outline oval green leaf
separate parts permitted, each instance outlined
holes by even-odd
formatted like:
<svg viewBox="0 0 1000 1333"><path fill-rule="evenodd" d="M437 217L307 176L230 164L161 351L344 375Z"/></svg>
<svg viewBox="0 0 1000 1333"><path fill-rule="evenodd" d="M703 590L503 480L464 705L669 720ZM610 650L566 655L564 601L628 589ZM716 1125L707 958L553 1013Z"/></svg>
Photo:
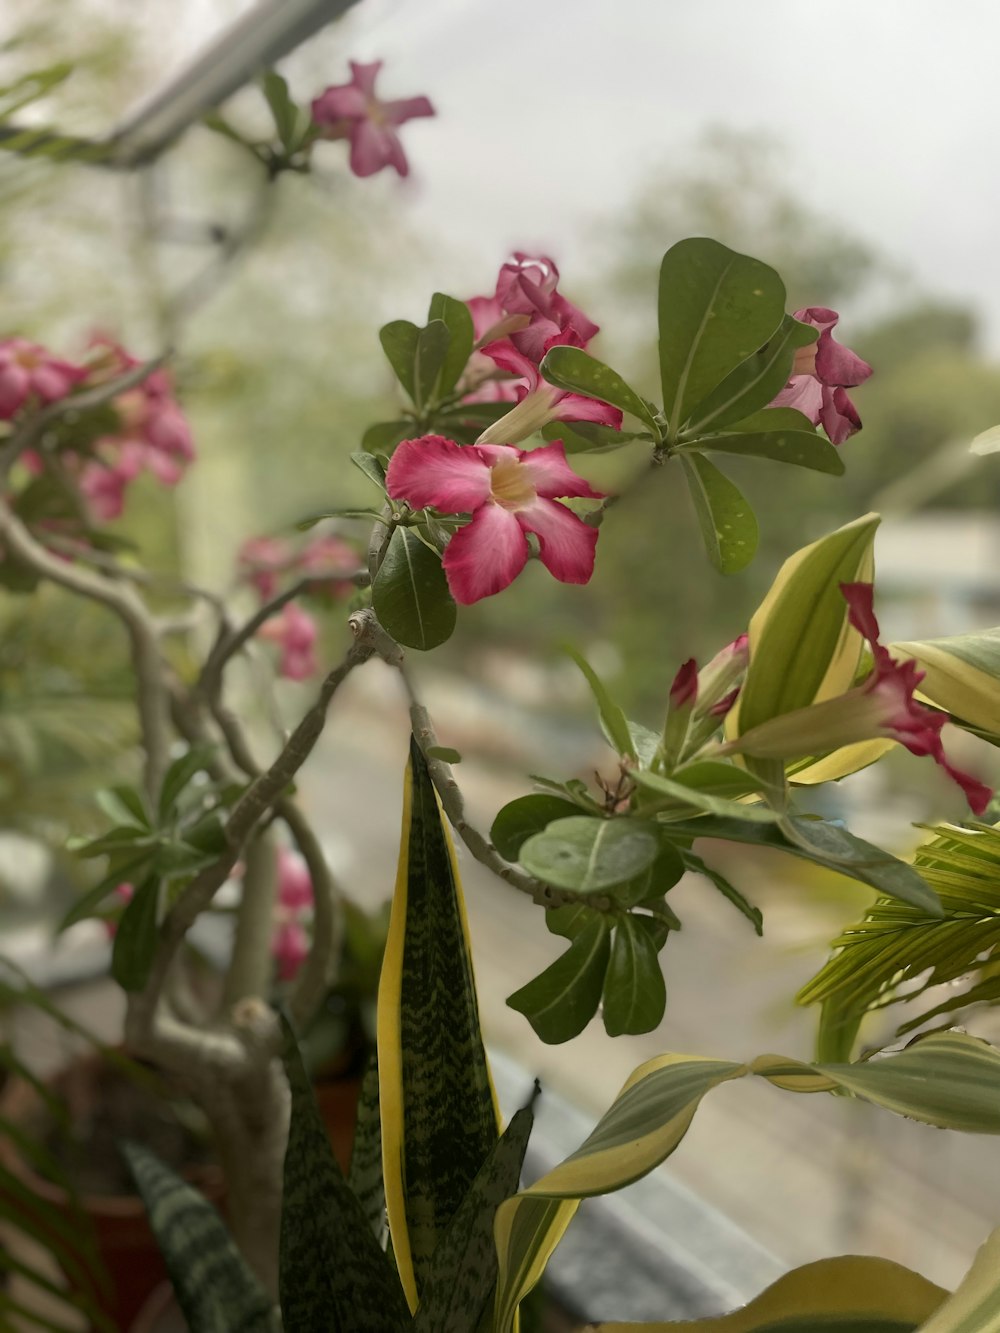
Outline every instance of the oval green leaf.
<svg viewBox="0 0 1000 1333"><path fill-rule="evenodd" d="M541 832L558 819L579 816L579 806L559 796L539 793L526 795L510 802L498 812L491 829L491 839L497 849L505 859L512 862L518 860L521 847L530 836Z"/></svg>
<svg viewBox="0 0 1000 1333"><path fill-rule="evenodd" d="M158 879L151 877L138 887L122 914L114 940L111 970L115 981L127 992L140 991L148 979L156 946L159 887Z"/></svg>
<svg viewBox="0 0 1000 1333"><path fill-rule="evenodd" d="M639 419L656 431L656 420L648 405L622 378L618 373L579 348L564 346L555 346L547 353L540 365L540 371L544 379L557 387L606 402Z"/></svg>
<svg viewBox="0 0 1000 1333"><path fill-rule="evenodd" d="M646 1033L656 1028L664 1016L666 1001L666 989L655 946L649 934L628 914L618 920L614 933L604 985L602 1010L604 1025L609 1036Z"/></svg>
<svg viewBox="0 0 1000 1333"><path fill-rule="evenodd" d="M721 573L728 574L739 572L753 559L758 543L758 526L752 507L733 482L701 455L682 453L681 457L707 554L714 567Z"/></svg>
<svg viewBox="0 0 1000 1333"><path fill-rule="evenodd" d="M398 380L411 399L416 403L416 368L417 348L420 331L412 322L405 320L395 320L382 327L379 333L379 338L384 352Z"/></svg>
<svg viewBox="0 0 1000 1333"><path fill-rule="evenodd" d="M575 937L566 952L534 979L507 999L508 1006L524 1014L540 1039L548 1044L560 1044L580 1034L594 1016L600 999L609 956L610 921L601 915L588 923Z"/></svg>
<svg viewBox="0 0 1000 1333"><path fill-rule="evenodd" d="M410 528L398 527L393 532L381 566L372 585L372 605L383 628L398 642L406 646L425 651L440 645L452 635L457 619L457 607L449 591L440 559Z"/></svg>
<svg viewBox="0 0 1000 1333"><path fill-rule="evenodd" d="M527 839L520 849L519 859L528 871L546 883L581 893L597 892L632 879L655 862L660 846L657 830L650 824L629 818L601 819L581 815L557 819L543 831Z"/></svg>

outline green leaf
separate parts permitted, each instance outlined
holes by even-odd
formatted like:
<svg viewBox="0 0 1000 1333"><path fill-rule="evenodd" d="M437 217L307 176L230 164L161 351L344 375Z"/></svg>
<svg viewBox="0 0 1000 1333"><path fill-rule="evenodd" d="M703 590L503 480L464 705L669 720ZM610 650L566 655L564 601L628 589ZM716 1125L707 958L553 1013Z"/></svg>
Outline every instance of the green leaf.
<svg viewBox="0 0 1000 1333"><path fill-rule="evenodd" d="M6 119L27 105L45 96L67 79L73 73L74 65L70 62L58 62L27 74L0 88L0 118Z"/></svg>
<svg viewBox="0 0 1000 1333"><path fill-rule="evenodd" d="M305 531L314 527L321 522L330 518L349 519L361 519L369 521L379 518L381 513L379 509L371 507L330 507L315 512L296 521L294 526L297 531Z"/></svg>
<svg viewBox="0 0 1000 1333"><path fill-rule="evenodd" d="M426 747L425 753L428 758L435 759L454 765L460 763L462 759L461 753L455 749L450 747L438 745Z"/></svg>
<svg viewBox="0 0 1000 1333"><path fill-rule="evenodd" d="M100 809L117 825L130 825L147 831L151 828L152 824L143 799L136 789L124 784L111 788L98 790L95 794L95 800Z"/></svg>
<svg viewBox="0 0 1000 1333"><path fill-rule="evenodd" d="M381 328L379 336L383 350L398 380L413 402L417 403L416 361L420 331L416 325L407 320L397 320L389 323Z"/></svg>
<svg viewBox="0 0 1000 1333"><path fill-rule="evenodd" d="M842 455L836 447L810 427L807 419L791 409L772 409L760 412L746 422L742 431L699 437L690 447L709 452L721 452L744 457L760 457L832 475L842 475L845 470ZM787 416L801 417L802 428L788 427L768 418ZM759 424L761 429L747 428Z"/></svg>
<svg viewBox="0 0 1000 1333"><path fill-rule="evenodd" d="M450 344L450 334L447 326L442 319L433 319L418 333L414 366L415 406L422 408L438 397L438 384Z"/></svg>
<svg viewBox="0 0 1000 1333"><path fill-rule="evenodd" d="M992 1233L978 1251L972 1266L954 1293L946 1298L926 1323L920 1326L920 1333L997 1333L1000 1324L1000 1229Z"/></svg>
<svg viewBox="0 0 1000 1333"><path fill-rule="evenodd" d="M715 432L735 422L735 430L746 429L743 419L767 406L784 387L791 374L796 349L814 343L819 335L816 329L785 315L776 333L765 344L739 365L701 402L694 411L686 434L696 435L708 430Z"/></svg>
<svg viewBox="0 0 1000 1333"><path fill-rule="evenodd" d="M409 1326L409 1312L398 1277L371 1230L366 1213L343 1177L315 1102L313 1090L287 1020L281 1020L286 1039L284 1063L293 1102L285 1157L279 1255L279 1284L284 1333L397 1333Z"/></svg>
<svg viewBox="0 0 1000 1333"><path fill-rule="evenodd" d="M151 859L151 851L147 846L137 855L129 859L118 857L112 858L112 868L102 880L73 903L59 923L56 933L61 933L76 923L93 915L107 896L122 882L131 882L136 879L143 880L148 876Z"/></svg>
<svg viewBox="0 0 1000 1333"><path fill-rule="evenodd" d="M721 761L696 759L671 774L671 778L675 783L733 801L743 796L760 794L761 784L753 775L731 763Z"/></svg>
<svg viewBox="0 0 1000 1333"><path fill-rule="evenodd" d="M738 728L740 733L782 714L843 692L851 686L860 652L861 638L847 623L847 605L840 590L840 583L871 579L874 534L879 521L878 515L867 515L800 550L786 561L750 624L750 665L738 706Z"/></svg>
<svg viewBox="0 0 1000 1333"><path fill-rule="evenodd" d="M518 860L521 847L528 837L543 831L554 820L578 815L579 807L562 797L545 793L526 795L508 803L498 812L491 829L490 837L500 854L507 860L513 862Z"/></svg>
<svg viewBox="0 0 1000 1333"><path fill-rule="evenodd" d="M432 297L428 313L429 322L440 321L444 323L450 336L447 351L441 366L438 393L441 398L450 394L465 370L474 345L474 328L471 313L466 303L443 293L435 293Z"/></svg>
<svg viewBox="0 0 1000 1333"><path fill-rule="evenodd" d="M469 1333L477 1328L496 1284L497 1258L493 1237L493 1224L497 1205L516 1193L533 1120L531 1108L517 1111L481 1169L433 1255L421 1302L413 1323L413 1333Z"/></svg>
<svg viewBox="0 0 1000 1333"><path fill-rule="evenodd" d="M358 1105L356 1124L348 1177L349 1188L358 1200L373 1234L380 1243L386 1231L385 1218L385 1193L383 1180L378 1068L377 1056L373 1050L364 1074Z"/></svg>
<svg viewBox="0 0 1000 1333"><path fill-rule="evenodd" d="M919 692L937 706L955 715L963 721L994 736L1000 733L1000 627L933 640L897 642L889 645L894 654L915 658L925 674Z"/></svg>
<svg viewBox="0 0 1000 1333"><path fill-rule="evenodd" d="M350 456L351 462L370 480L384 492L386 483L386 472L383 460L377 456L365 451L355 451Z"/></svg>
<svg viewBox="0 0 1000 1333"><path fill-rule="evenodd" d="M149 1221L162 1252L177 1299L189 1327L199 1333L279 1333L281 1326L278 1314L247 1265L217 1213L204 1197L156 1158L147 1148L135 1143L123 1143L122 1150L149 1215ZM293 1325L286 1324L287 1333L293 1333Z"/></svg>
<svg viewBox="0 0 1000 1333"><path fill-rule="evenodd" d="M619 755L637 759L637 755L628 722L622 709L614 703L600 679L580 652L571 646L566 645L565 650L583 674L597 703L604 731L610 743Z"/></svg>
<svg viewBox="0 0 1000 1333"><path fill-rule="evenodd" d="M640 788L661 794L684 806L697 808L713 814L754 823L774 823L777 818L775 812L763 804L743 805L692 785L646 771L636 770L630 775Z"/></svg>
<svg viewBox="0 0 1000 1333"><path fill-rule="evenodd" d="M758 937L763 935L763 916L761 911L753 904L719 872L707 865L702 858L690 851L685 850L680 853L686 868L705 877L752 925Z"/></svg>
<svg viewBox="0 0 1000 1333"><path fill-rule="evenodd" d="M630 914L618 919L614 933L603 990L603 1020L608 1035L639 1034L651 1031L662 1021L666 1003L666 989L655 946L650 936Z"/></svg>
<svg viewBox="0 0 1000 1333"><path fill-rule="evenodd" d="M594 1016L600 999L610 951L609 937L611 922L603 915L588 923L575 937L567 950L538 976L507 998L508 1006L525 1015L538 1037L548 1044L560 1044L580 1034Z"/></svg>
<svg viewBox="0 0 1000 1333"><path fill-rule="evenodd" d="M402 440L415 435L415 423L409 419L398 419L392 421L376 423L367 428L362 437L362 449L370 454L375 451L390 454ZM378 477L365 473L384 489L384 468L380 468Z"/></svg>
<svg viewBox="0 0 1000 1333"><path fill-rule="evenodd" d="M309 119L290 97L286 80L272 69L262 75L261 83L263 92L273 117L278 137L285 150L290 153L295 151L300 145L303 133L309 123Z"/></svg>
<svg viewBox="0 0 1000 1333"><path fill-rule="evenodd" d="M585 452L606 452L618 449L638 439L653 441L653 436L647 432L630 432L593 422L569 422L555 421L542 428L542 437L549 441L562 441L567 455Z"/></svg>
<svg viewBox="0 0 1000 1333"><path fill-rule="evenodd" d="M138 886L132 899L127 903L119 922L113 945L111 969L115 981L127 992L139 991L145 986L151 968L157 940L157 923L160 887L158 878L151 876Z"/></svg>
<svg viewBox="0 0 1000 1333"><path fill-rule="evenodd" d="M793 818L787 820L794 830L803 834L800 843L787 837L776 827L709 815L690 822L674 822L664 826L664 831L670 835L731 841L780 850L865 883L879 892L917 906L930 915L941 916L941 907L937 896L914 867L839 827L816 820Z"/></svg>
<svg viewBox="0 0 1000 1333"><path fill-rule="evenodd" d="M178 799L197 774L203 771L210 764L216 748L208 744L193 746L171 763L164 777L159 798L158 811L160 823L165 822L177 803Z"/></svg>
<svg viewBox="0 0 1000 1333"><path fill-rule="evenodd" d="M758 525L750 504L731 480L700 454L681 453L681 458L708 557L718 571L725 574L740 572L752 559L758 544Z"/></svg>
<svg viewBox="0 0 1000 1333"><path fill-rule="evenodd" d="M648 822L626 817L606 819L576 815L555 820L543 832L532 835L520 848L519 859L528 871L544 882L580 893L595 893L632 879L655 862L660 845L657 827Z"/></svg>
<svg viewBox="0 0 1000 1333"><path fill-rule="evenodd" d="M664 405L671 441L705 398L773 336L784 319L785 288L777 274L766 265L706 238L692 238L675 244L664 256L659 278L659 352Z"/></svg>
<svg viewBox="0 0 1000 1333"><path fill-rule="evenodd" d="M457 619L457 607L451 596L439 557L409 528L395 527L382 563L372 585L372 606L383 628L398 642L406 646L426 651L442 644L452 635Z"/></svg>
<svg viewBox="0 0 1000 1333"><path fill-rule="evenodd" d="M573 941L589 924L600 919L602 914L582 903L572 903L556 908L546 909L545 916L546 926L550 933Z"/></svg>
<svg viewBox="0 0 1000 1333"><path fill-rule="evenodd" d="M651 865L629 881L610 887L608 895L618 907L629 908L654 898L661 897L679 882L684 872L684 865L677 849L670 841L662 840L655 859Z"/></svg>
<svg viewBox="0 0 1000 1333"><path fill-rule="evenodd" d="M657 432L656 417L646 403L622 378L619 374L581 349L567 346L557 346L549 349L540 365L540 373L545 380L557 387L608 403L639 419Z"/></svg>
<svg viewBox="0 0 1000 1333"><path fill-rule="evenodd" d="M460 878L426 762L412 738L406 779L400 859L379 986L377 1032L386 1205L393 1251L410 1307L415 1310L431 1272L435 1250L499 1136L499 1119L481 1033Z"/></svg>

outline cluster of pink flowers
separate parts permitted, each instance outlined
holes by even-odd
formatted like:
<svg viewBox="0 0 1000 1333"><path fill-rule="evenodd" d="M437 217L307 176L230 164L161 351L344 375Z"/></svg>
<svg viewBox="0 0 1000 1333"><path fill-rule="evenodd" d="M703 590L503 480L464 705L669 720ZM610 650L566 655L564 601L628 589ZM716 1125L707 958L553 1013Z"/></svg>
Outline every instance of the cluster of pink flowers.
<svg viewBox="0 0 1000 1333"><path fill-rule="evenodd" d="M822 425L832 443L838 446L861 428L861 419L846 389L858 386L870 377L873 368L848 348L833 338L832 331L839 319L838 312L822 307L811 307L795 311L793 318L820 330L818 340L796 352L792 376L771 405L775 407L790 407L802 412L813 425Z"/></svg>
<svg viewBox="0 0 1000 1333"><path fill-rule="evenodd" d="M57 358L43 346L18 337L0 340L0 420L10 421L24 409L46 405L64 398L89 375L88 369Z"/></svg>
<svg viewBox="0 0 1000 1333"><path fill-rule="evenodd" d="M259 537L250 539L241 546L237 561L240 580L252 585L265 603L277 594L282 583L291 577L311 579L310 592L335 598L349 595L355 588L351 578L358 566L358 556L349 544L334 534L316 537L299 549L283 538ZM316 651L318 628L313 616L290 601L261 627L258 636L280 649L278 672L283 677L297 681L311 677L318 669Z"/></svg>
<svg viewBox="0 0 1000 1333"><path fill-rule="evenodd" d="M312 882L304 859L297 853L282 846L277 852L277 899L274 917L275 926L272 936L271 951L281 981L293 981L309 952L309 935L306 926L311 916L314 898Z"/></svg>
<svg viewBox="0 0 1000 1333"><path fill-rule="evenodd" d="M350 144L349 168L358 177L367 177L386 167L393 167L402 178L409 174L409 165L396 130L399 126L414 118L434 116L435 110L426 96L418 96L384 102L375 95L375 80L382 66L381 60L365 64L351 61L351 80L346 84L329 87L311 103L311 116L320 137L328 140L347 139Z"/></svg>

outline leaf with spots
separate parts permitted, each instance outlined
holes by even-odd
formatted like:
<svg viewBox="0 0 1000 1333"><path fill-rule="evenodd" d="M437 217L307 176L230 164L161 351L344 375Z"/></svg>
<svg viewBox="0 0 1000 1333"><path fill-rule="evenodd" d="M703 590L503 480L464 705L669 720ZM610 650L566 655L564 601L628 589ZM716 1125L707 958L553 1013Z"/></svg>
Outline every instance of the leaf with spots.
<svg viewBox="0 0 1000 1333"><path fill-rule="evenodd" d="M750 504L732 481L700 454L684 453L681 457L708 558L718 571L727 574L739 572L752 560L758 544L758 525Z"/></svg>

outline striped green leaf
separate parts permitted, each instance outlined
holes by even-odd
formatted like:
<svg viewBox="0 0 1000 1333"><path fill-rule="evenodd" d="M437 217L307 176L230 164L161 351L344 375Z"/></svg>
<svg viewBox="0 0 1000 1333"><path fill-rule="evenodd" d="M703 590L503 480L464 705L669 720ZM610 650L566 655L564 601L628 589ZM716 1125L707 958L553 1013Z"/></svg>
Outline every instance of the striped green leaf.
<svg viewBox="0 0 1000 1333"><path fill-rule="evenodd" d="M400 858L379 988L377 1036L382 1120L383 1172L390 1234L401 1281L411 1309L415 1310L432 1271L434 1252L499 1137L499 1118L481 1034L463 896L455 858L424 757L412 740L405 781Z"/></svg>
<svg viewBox="0 0 1000 1333"><path fill-rule="evenodd" d="M436 1249L424 1287L420 1306L413 1323L414 1333L468 1333L478 1327L496 1284L497 1257L492 1235L497 1206L516 1193L533 1120L531 1107L518 1111L485 1162Z"/></svg>
<svg viewBox="0 0 1000 1333"><path fill-rule="evenodd" d="M978 1252L971 1268L956 1290L920 1327L920 1333L996 1333L1000 1328L1000 1229L993 1232Z"/></svg>
<svg viewBox="0 0 1000 1333"><path fill-rule="evenodd" d="M378 1063L373 1053L365 1070L358 1105L356 1123L348 1180L351 1191L359 1200L373 1234L381 1241L385 1231L385 1195L382 1174L382 1153L379 1096Z"/></svg>
<svg viewBox="0 0 1000 1333"><path fill-rule="evenodd" d="M281 1323L271 1302L244 1261L219 1216L205 1198L139 1144L127 1143L122 1147L161 1250L180 1307L193 1333L279 1333Z"/></svg>
<svg viewBox="0 0 1000 1333"><path fill-rule="evenodd" d="M890 648L896 656L915 658L925 673L919 688L921 694L939 707L993 736L1000 736L1000 627L974 633L942 639L893 643Z"/></svg>
<svg viewBox="0 0 1000 1333"><path fill-rule="evenodd" d="M279 1288L284 1333L393 1333L408 1326L409 1314L396 1272L376 1240L364 1208L348 1185L335 1158L291 1030L283 1023L287 1042L283 1060L291 1091L292 1107L285 1161L279 1256Z"/></svg>
<svg viewBox="0 0 1000 1333"><path fill-rule="evenodd" d="M721 1317L678 1322L604 1323L594 1326L594 1333L731 1333L839 1333L912 1333L947 1300L947 1292L917 1274L888 1260L867 1256L843 1256L810 1263L785 1274L746 1306Z"/></svg>

